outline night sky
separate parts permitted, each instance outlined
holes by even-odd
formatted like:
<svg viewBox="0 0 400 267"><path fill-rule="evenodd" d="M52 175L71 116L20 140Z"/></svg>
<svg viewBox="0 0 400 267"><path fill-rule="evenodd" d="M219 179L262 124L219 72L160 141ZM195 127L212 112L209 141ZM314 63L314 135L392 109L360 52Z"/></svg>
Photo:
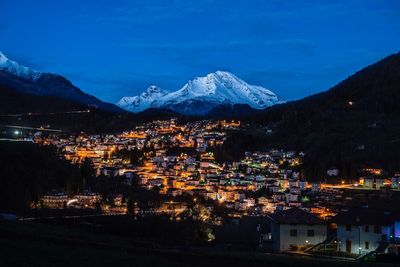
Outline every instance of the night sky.
<svg viewBox="0 0 400 267"><path fill-rule="evenodd" d="M146 0L138 1L82 1L0 0L0 50L10 58L41 71L57 73L65 76L85 91L107 101L116 102L121 96L138 94L150 85L155 84L165 89L174 90L178 89L195 76L201 76L217 70L229 71L248 82L269 88L285 100L297 99L327 89L361 68L400 50L400 1L373 0L317 1L300 0L286 1L269 0L223 1Z"/></svg>

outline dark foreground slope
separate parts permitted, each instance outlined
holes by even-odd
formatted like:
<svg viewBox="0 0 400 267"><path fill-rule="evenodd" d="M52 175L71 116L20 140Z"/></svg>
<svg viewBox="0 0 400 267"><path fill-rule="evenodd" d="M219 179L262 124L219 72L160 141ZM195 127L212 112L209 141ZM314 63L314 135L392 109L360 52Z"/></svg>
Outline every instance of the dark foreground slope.
<svg viewBox="0 0 400 267"><path fill-rule="evenodd" d="M302 257L279 255L269 255L260 253L231 251L224 252L212 247L204 247L200 248L159 246L155 243L149 243L142 238L119 236L106 233L98 226L81 223L79 227L54 225L32 222L0 222L0 266L139 266L235 266L252 267L250 266L287 267L291 266L306 267L322 266L330 267L336 266L340 267L377 266L392 266L394 265L360 262L352 262L306 258Z"/></svg>
<svg viewBox="0 0 400 267"><path fill-rule="evenodd" d="M29 211L30 203L39 200L40 196L54 189L61 190L67 189L67 192L72 194L81 191L83 187L83 176L80 167L71 164L65 160L58 157L55 150L51 147L40 147L32 143L24 142L14 142L0 141L0 212L12 212L23 215L24 213Z"/></svg>
<svg viewBox="0 0 400 267"><path fill-rule="evenodd" d="M241 143L252 137L257 141L252 148L280 147L290 149L302 150L307 152L306 165L308 165L306 175L310 177L324 178L326 169L334 166L339 167L345 177L353 177L361 166L373 166L385 168L391 172L400 170L400 158L398 154L400 146L400 53L388 57L356 73L327 91L306 98L301 100L275 106L245 119L247 121L264 128L256 133L250 131L234 136L226 146L227 150L231 149L242 149ZM268 128L273 134L265 134ZM229 150L224 153L230 155Z"/></svg>

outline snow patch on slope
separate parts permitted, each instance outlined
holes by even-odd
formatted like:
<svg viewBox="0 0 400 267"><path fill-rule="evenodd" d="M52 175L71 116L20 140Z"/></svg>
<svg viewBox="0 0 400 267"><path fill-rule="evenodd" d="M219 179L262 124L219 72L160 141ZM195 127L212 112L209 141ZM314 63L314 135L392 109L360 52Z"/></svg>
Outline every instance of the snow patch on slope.
<svg viewBox="0 0 400 267"><path fill-rule="evenodd" d="M23 66L14 61L9 59L1 52L0 53L0 70L13 74L20 77L21 78L33 81L39 78L42 74L43 73L34 70L28 67Z"/></svg>
<svg viewBox="0 0 400 267"><path fill-rule="evenodd" d="M139 112L149 108L152 107L153 103L159 99L169 93L168 92L168 91L163 90L157 86L153 85L149 87L144 91L144 92L137 96L129 97L124 97L120 99L117 103L118 106L132 112Z"/></svg>

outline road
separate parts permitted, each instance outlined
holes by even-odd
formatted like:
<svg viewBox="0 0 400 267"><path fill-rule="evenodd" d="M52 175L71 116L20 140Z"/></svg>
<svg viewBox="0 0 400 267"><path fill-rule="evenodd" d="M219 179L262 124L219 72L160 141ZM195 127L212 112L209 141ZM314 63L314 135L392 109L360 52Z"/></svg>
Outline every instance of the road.
<svg viewBox="0 0 400 267"><path fill-rule="evenodd" d="M61 219L59 218L68 219L85 218L94 217L113 216L126 216L126 214L91 214L89 215L75 215L57 216L39 217L22 217L17 219L20 221L30 221L48 219Z"/></svg>
<svg viewBox="0 0 400 267"><path fill-rule="evenodd" d="M42 131L58 132L62 132L62 130L58 129L45 128L41 127L38 128L34 127L23 126L13 125L0 125L0 127L10 128L17 129L33 130Z"/></svg>
<svg viewBox="0 0 400 267"><path fill-rule="evenodd" d="M13 117L30 116L34 116L51 115L69 114L77 114L86 113L90 113L90 110L80 110L76 111L71 111L59 112L41 113L36 113L32 112L16 114L0 114L0 117Z"/></svg>

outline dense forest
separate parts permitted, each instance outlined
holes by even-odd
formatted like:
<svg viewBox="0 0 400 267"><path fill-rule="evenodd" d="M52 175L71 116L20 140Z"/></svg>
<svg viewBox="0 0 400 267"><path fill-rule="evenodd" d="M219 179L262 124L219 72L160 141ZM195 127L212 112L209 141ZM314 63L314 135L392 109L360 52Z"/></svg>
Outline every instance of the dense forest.
<svg viewBox="0 0 400 267"><path fill-rule="evenodd" d="M56 154L54 147L40 147L32 143L24 142L0 142L0 211L17 211L24 213L29 207L31 201L37 201L40 196L52 190L57 190L64 191L65 189L70 193L75 193L81 191L84 185L87 173L84 171L85 166L79 167L59 158Z"/></svg>
<svg viewBox="0 0 400 267"><path fill-rule="evenodd" d="M147 110L137 114L133 114L128 112L112 112L64 99L59 97L34 95L18 92L4 85L0 85L0 131L2 125L13 125L33 127L49 127L62 130L64 132L79 132L84 131L88 133L110 133L130 129L139 123L159 119L168 119L172 117L180 117L179 114L166 110ZM87 111L91 112L71 113L71 111Z"/></svg>

